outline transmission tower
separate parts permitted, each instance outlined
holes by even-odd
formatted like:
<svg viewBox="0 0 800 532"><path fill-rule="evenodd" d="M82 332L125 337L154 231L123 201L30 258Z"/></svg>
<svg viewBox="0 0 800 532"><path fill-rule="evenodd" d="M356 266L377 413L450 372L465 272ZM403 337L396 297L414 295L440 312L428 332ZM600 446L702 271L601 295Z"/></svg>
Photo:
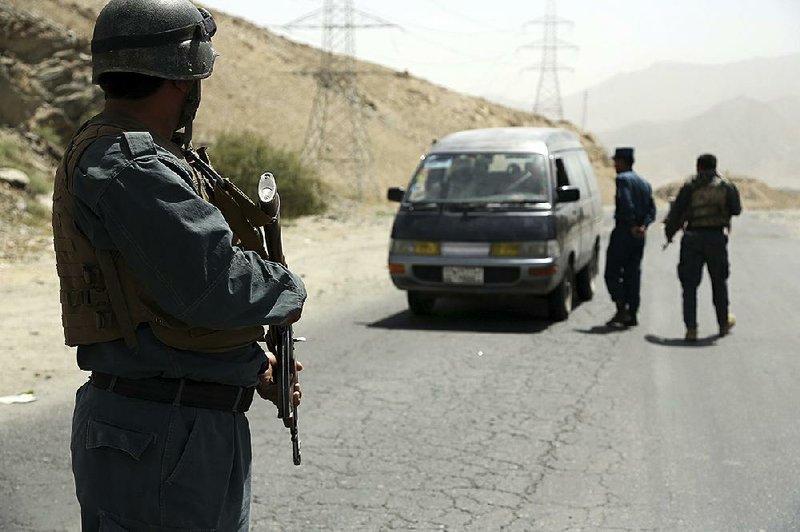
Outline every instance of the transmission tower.
<svg viewBox="0 0 800 532"><path fill-rule="evenodd" d="M352 0L324 0L322 8L301 17L283 26L287 29L323 29L321 64L317 70L298 72L316 79L316 92L305 136L301 157L305 162L335 164L338 172L353 179L357 199L363 199L365 192L365 181L370 180L370 190L375 186L370 171L372 159L370 143L365 127L364 118L365 101L358 88L358 75L365 73L357 71L355 63L355 29L389 27L394 25L356 9Z"/></svg>
<svg viewBox="0 0 800 532"><path fill-rule="evenodd" d="M544 16L526 23L542 26L542 39L521 47L526 48L540 49L542 53L540 64L532 66L527 70L535 69L540 72L533 112L554 119L563 120L563 110L558 72L563 71L572 71L570 67L559 64L558 57L558 51L566 49L577 49L577 47L559 38L558 33L560 27L566 25L572 25L572 21L560 18L556 15L556 0L546 0L546 8Z"/></svg>

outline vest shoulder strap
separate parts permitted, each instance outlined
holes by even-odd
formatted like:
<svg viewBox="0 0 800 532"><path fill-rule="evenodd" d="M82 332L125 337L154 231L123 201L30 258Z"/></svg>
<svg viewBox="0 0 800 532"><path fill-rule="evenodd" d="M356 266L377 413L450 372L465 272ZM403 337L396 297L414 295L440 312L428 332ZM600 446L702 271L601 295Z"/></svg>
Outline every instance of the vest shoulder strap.
<svg viewBox="0 0 800 532"><path fill-rule="evenodd" d="M157 155L157 150L155 142L152 136L149 132L137 132L125 131L123 135L124 142L133 159L146 156L153 156Z"/></svg>

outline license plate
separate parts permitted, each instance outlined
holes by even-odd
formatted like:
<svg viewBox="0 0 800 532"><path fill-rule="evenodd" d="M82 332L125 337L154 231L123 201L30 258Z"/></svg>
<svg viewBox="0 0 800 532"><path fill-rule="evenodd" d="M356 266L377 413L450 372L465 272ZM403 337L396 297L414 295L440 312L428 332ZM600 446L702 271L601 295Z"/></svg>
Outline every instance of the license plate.
<svg viewBox="0 0 800 532"><path fill-rule="evenodd" d="M471 284L475 285L484 283L484 269L481 267L451 267L445 266L443 269L443 280L445 283L456 284Z"/></svg>

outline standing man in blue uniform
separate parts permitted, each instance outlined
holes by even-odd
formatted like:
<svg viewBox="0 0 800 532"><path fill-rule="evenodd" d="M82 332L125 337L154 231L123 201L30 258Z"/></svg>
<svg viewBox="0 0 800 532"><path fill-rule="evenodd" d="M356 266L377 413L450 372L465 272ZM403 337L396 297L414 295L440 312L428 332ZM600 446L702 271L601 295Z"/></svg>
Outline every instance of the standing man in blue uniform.
<svg viewBox="0 0 800 532"><path fill-rule="evenodd" d="M251 446L246 413L256 392L267 399L276 396L268 374L274 359L257 342L264 339L264 325L288 324L298 320L307 294L301 280L283 265L266 260L263 250L248 248L258 225L229 192L195 172L184 157L191 152L191 125L199 105L201 80L210 76L217 55L210 41L217 28L210 14L186 0L110 0L97 17L92 44L93 77L107 96L104 111L84 125L71 140L55 178L53 217L54 239L66 344L77 347L77 365L91 374L90 381L77 391L71 446L73 471L84 531L109 530L247 530L249 525ZM295 385L293 399L299 403L299 385Z"/></svg>
<svg viewBox="0 0 800 532"><path fill-rule="evenodd" d="M697 307L697 289L701 281L703 265L707 266L712 286L712 294L720 336L726 336L735 322L735 317L729 311L727 280L729 276L729 264L727 247L731 216L740 214L742 209L739 193L734 184L717 173L717 158L711 154L704 154L698 157L696 164L697 174L683 185L672 205L665 221L666 238L669 243L679 229L684 231L681 243L678 275L682 286L683 316L686 329L685 340L696 341L698 336Z"/></svg>
<svg viewBox="0 0 800 532"><path fill-rule="evenodd" d="M634 157L634 148L616 148L613 158L616 171L615 226L610 236L606 259L605 280L610 295L616 306L616 313L606 324L615 327L630 327L638 324L637 315L640 303L641 264L644 250L647 227L655 220L656 210L650 184L633 171Z"/></svg>

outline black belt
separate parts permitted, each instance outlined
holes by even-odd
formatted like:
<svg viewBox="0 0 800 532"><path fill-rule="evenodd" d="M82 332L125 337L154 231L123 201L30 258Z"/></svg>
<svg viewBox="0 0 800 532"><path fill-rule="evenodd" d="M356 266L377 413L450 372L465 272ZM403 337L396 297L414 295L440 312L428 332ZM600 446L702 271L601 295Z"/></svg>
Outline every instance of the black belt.
<svg viewBox="0 0 800 532"><path fill-rule="evenodd" d="M705 232L723 232L726 226L705 227L707 226L699 227L687 226L686 231Z"/></svg>
<svg viewBox="0 0 800 532"><path fill-rule="evenodd" d="M691 225L687 225L686 228L687 231L724 231L726 226L722 225L706 226L701 226L699 227Z"/></svg>
<svg viewBox="0 0 800 532"><path fill-rule="evenodd" d="M91 372L90 381L96 387L127 397L182 406L220 410L232 412L246 412L252 403L255 387L245 387L196 381L187 379L172 379L156 377L141 379L129 379L98 372Z"/></svg>

